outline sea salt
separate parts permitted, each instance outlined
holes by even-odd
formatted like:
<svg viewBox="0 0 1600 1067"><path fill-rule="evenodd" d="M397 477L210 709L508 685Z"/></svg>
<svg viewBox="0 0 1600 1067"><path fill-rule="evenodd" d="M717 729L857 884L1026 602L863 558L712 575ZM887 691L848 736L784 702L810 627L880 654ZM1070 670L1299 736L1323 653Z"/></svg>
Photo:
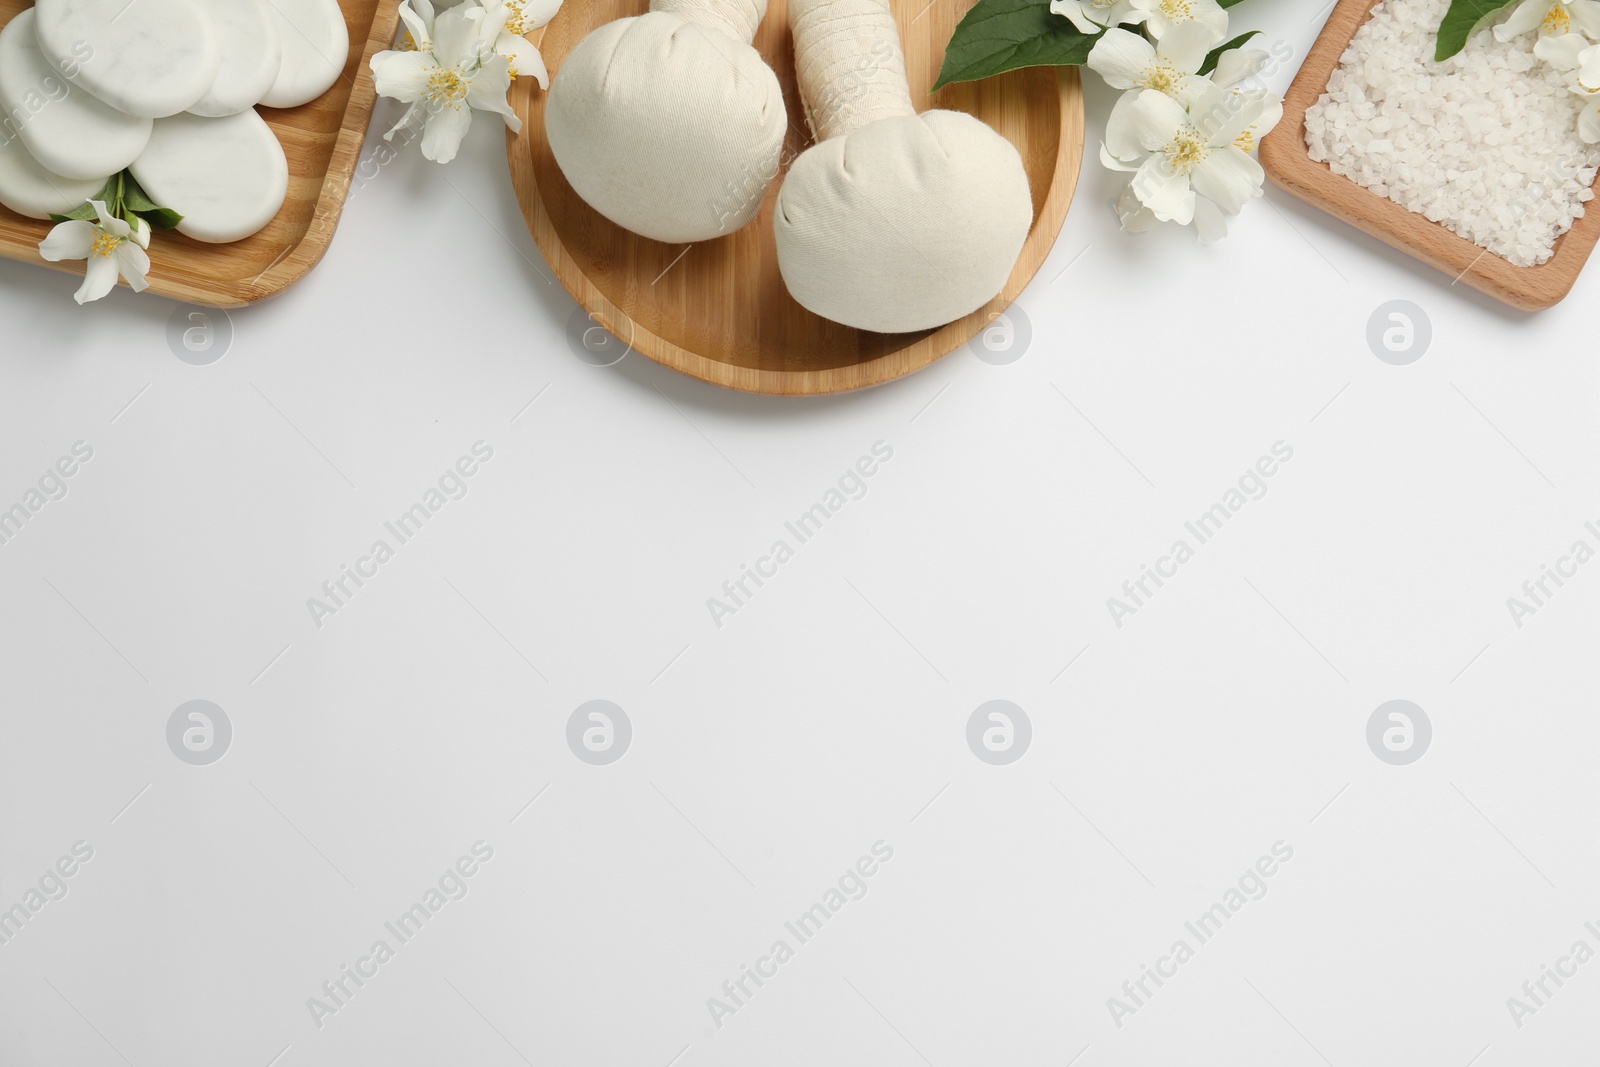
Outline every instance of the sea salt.
<svg viewBox="0 0 1600 1067"><path fill-rule="evenodd" d="M1567 89L1569 77L1531 56L1531 36L1501 44L1486 27L1473 36L1461 53L1439 64L1432 60L1437 30L1451 0L1383 0L1353 38L1319 101L1306 111L1306 142L1312 159L1522 267L1548 261L1556 239L1583 215L1600 162L1600 147L1585 144L1576 131L1583 101Z"/></svg>

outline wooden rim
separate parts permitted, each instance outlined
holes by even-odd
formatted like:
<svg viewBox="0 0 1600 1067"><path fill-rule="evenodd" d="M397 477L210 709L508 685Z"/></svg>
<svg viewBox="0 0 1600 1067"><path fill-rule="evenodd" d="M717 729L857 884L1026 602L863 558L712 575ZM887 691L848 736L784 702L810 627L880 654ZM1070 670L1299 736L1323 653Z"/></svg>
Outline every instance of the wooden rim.
<svg viewBox="0 0 1600 1067"><path fill-rule="evenodd" d="M279 214L261 232L231 244L203 244L174 233L158 234L147 291L183 302L218 308L241 307L275 295L306 276L326 253L348 197L376 99L375 85L369 70L370 57L392 44L399 17L395 0L339 0L350 34L350 52L339 83L317 99L294 109L261 108L261 115L283 143L290 168L289 196ZM45 262L37 249L52 223L25 218L0 207L0 256L81 275L81 262ZM0 0L0 12L17 7L26 0Z"/></svg>
<svg viewBox="0 0 1600 1067"><path fill-rule="evenodd" d="M1600 210L1588 210L1556 241L1551 258L1538 266L1522 267L1342 175L1335 174L1328 164L1312 161L1305 138L1305 113L1321 97L1347 46L1381 0L1339 0L1284 98L1284 118L1264 139L1259 147L1263 168L1277 186L1424 263L1512 307L1527 311L1543 310L1559 302L1570 291L1600 237Z"/></svg>

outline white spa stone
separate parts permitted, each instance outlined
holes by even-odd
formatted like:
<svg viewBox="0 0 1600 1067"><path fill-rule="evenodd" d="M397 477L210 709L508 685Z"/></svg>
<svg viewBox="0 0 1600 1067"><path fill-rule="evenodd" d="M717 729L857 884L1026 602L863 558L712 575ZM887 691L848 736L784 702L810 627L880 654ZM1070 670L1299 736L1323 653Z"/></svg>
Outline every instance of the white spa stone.
<svg viewBox="0 0 1600 1067"><path fill-rule="evenodd" d="M37 32L41 49L53 62L67 61L85 47L93 54L79 64L74 80L81 87L117 109L138 116L157 118L181 112L195 104L215 80L222 56L206 6L199 0L36 0Z"/></svg>
<svg viewBox="0 0 1600 1067"><path fill-rule="evenodd" d="M19 214L38 219L46 219L52 214L67 214L81 206L104 187L107 176L91 179L68 179L47 170L34 159L18 137L0 130L0 204Z"/></svg>
<svg viewBox="0 0 1600 1067"><path fill-rule="evenodd" d="M131 166L132 174L154 202L184 215L178 231L203 242L222 243L243 239L264 227L277 213L287 194L288 174L286 155L272 130L253 109L232 116L212 118L183 114L157 120L147 148Z"/></svg>
<svg viewBox="0 0 1600 1067"><path fill-rule="evenodd" d="M74 179L102 179L123 169L143 150L151 134L151 120L127 115L94 97L61 74L83 64L74 58L66 68L58 67L41 52L35 37L35 11L29 8L17 14L0 32L0 108L8 130L17 132L30 153L47 171Z"/></svg>
<svg viewBox="0 0 1600 1067"><path fill-rule="evenodd" d="M216 77L206 94L188 110L200 116L219 117L238 113L256 105L275 84L281 67L282 49L278 16L266 0L210 0L208 11L215 27L223 60Z"/></svg>
<svg viewBox="0 0 1600 1067"><path fill-rule="evenodd" d="M281 69L273 85L259 102L265 106L283 108L299 106L316 98L333 86L342 73L348 58L349 38L343 12L336 0L266 0L276 10L282 47Z"/></svg>

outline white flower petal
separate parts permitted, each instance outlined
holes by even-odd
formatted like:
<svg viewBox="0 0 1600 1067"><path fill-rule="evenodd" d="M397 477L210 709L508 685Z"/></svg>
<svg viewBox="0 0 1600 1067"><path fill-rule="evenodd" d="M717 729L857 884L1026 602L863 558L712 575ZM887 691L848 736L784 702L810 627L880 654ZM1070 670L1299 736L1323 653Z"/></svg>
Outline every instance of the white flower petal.
<svg viewBox="0 0 1600 1067"><path fill-rule="evenodd" d="M1186 85L1185 90L1179 101L1192 116L1201 116L1225 104L1226 99L1232 94L1209 79L1200 79Z"/></svg>
<svg viewBox="0 0 1600 1067"><path fill-rule="evenodd" d="M1108 27L1115 27L1127 24L1141 24L1149 18L1149 13L1138 7L1130 0L1116 0L1111 4L1092 3L1085 0L1051 0L1051 12L1067 17L1081 33L1094 34Z"/></svg>
<svg viewBox="0 0 1600 1067"><path fill-rule="evenodd" d="M1225 92L1198 102L1190 111L1191 122L1203 133L1208 144L1214 147L1233 144L1244 131L1257 124L1267 109L1270 94L1265 89L1248 92Z"/></svg>
<svg viewBox="0 0 1600 1067"><path fill-rule="evenodd" d="M1145 232L1157 226L1160 221L1153 212L1139 201L1130 184L1124 188L1114 205L1114 209L1123 228L1133 233Z"/></svg>
<svg viewBox="0 0 1600 1067"><path fill-rule="evenodd" d="M1600 45L1585 48L1577 55L1577 81L1583 87L1591 90L1600 89Z"/></svg>
<svg viewBox="0 0 1600 1067"><path fill-rule="evenodd" d="M1197 21L1180 23L1162 37L1156 52L1183 73L1190 74L1197 72L1215 42L1208 27Z"/></svg>
<svg viewBox="0 0 1600 1067"><path fill-rule="evenodd" d="M1111 153L1103 141L1100 148L1100 158L1102 165L1111 170L1122 172L1132 172L1138 170L1138 164L1119 159Z"/></svg>
<svg viewBox="0 0 1600 1067"><path fill-rule="evenodd" d="M1213 201L1224 211L1236 214L1246 203L1260 194L1264 176L1260 163L1236 147L1213 150L1196 165L1190 176L1194 188L1197 194Z"/></svg>
<svg viewBox="0 0 1600 1067"><path fill-rule="evenodd" d="M1502 42L1506 42L1541 25L1550 8L1555 5L1549 0L1524 0L1505 21L1495 27L1493 32L1496 39Z"/></svg>
<svg viewBox="0 0 1600 1067"><path fill-rule="evenodd" d="M1151 90L1143 90L1136 95L1124 113L1131 139L1147 151L1153 151L1164 147L1172 141L1177 133L1189 125L1189 117L1179 103L1165 94ZM1125 155L1118 150L1117 155Z"/></svg>
<svg viewBox="0 0 1600 1067"><path fill-rule="evenodd" d="M1218 87L1209 77L1195 76L1187 76L1182 79L1172 95L1187 112L1193 112L1197 101L1210 96Z"/></svg>
<svg viewBox="0 0 1600 1067"><path fill-rule="evenodd" d="M495 42L505 33L505 25L513 13L510 4L500 0L500 2L489 2L489 0L479 0L482 4L481 13L477 24L480 41Z"/></svg>
<svg viewBox="0 0 1600 1067"><path fill-rule="evenodd" d="M1573 25L1590 38L1600 39L1600 4L1593 0L1569 0L1566 6Z"/></svg>
<svg viewBox="0 0 1600 1067"><path fill-rule="evenodd" d="M1600 100L1596 100L1587 105L1579 115L1577 127L1580 135L1587 144L1600 143Z"/></svg>
<svg viewBox="0 0 1600 1067"><path fill-rule="evenodd" d="M104 201L92 200L88 202L94 207L98 220L99 227L116 237L123 238L128 237L131 233L131 227L124 221L110 214L107 206Z"/></svg>
<svg viewBox="0 0 1600 1067"><path fill-rule="evenodd" d="M1213 45L1223 42L1227 35L1229 20L1227 12L1214 0L1197 0L1196 5L1198 9L1194 19L1211 30Z"/></svg>
<svg viewBox="0 0 1600 1067"><path fill-rule="evenodd" d="M1193 217L1195 198L1188 176L1176 173L1162 156L1151 156L1140 168L1131 181L1130 186L1135 196L1162 221L1173 221L1186 226Z"/></svg>
<svg viewBox="0 0 1600 1067"><path fill-rule="evenodd" d="M90 255L97 232L95 224L82 220L71 220L55 225L39 246L41 257L50 262L84 259Z"/></svg>
<svg viewBox="0 0 1600 1067"><path fill-rule="evenodd" d="M1138 139L1134 121L1129 115L1139 96L1138 92L1128 92L1121 95L1113 107L1107 122L1103 151L1119 159L1129 161L1141 159L1148 151Z"/></svg>
<svg viewBox="0 0 1600 1067"><path fill-rule="evenodd" d="M84 282L73 296L79 305L101 299L116 286L118 275L117 263L112 256L89 256Z"/></svg>
<svg viewBox="0 0 1600 1067"><path fill-rule="evenodd" d="M1121 0L1106 13L1107 25L1146 25L1150 17L1150 13L1129 0Z"/></svg>
<svg viewBox="0 0 1600 1067"><path fill-rule="evenodd" d="M495 52L507 59L513 77L532 76L537 77L544 72L544 64L538 50L524 38L507 32L502 32L496 41ZM548 74L544 73L544 77L540 79L542 87L548 87Z"/></svg>
<svg viewBox="0 0 1600 1067"><path fill-rule="evenodd" d="M421 125L425 124L426 108L418 101L410 105L397 123L384 134L384 140L392 140L396 133Z"/></svg>
<svg viewBox="0 0 1600 1067"><path fill-rule="evenodd" d="M1051 0L1051 12L1067 18L1080 33L1091 34L1097 32L1101 27L1087 17L1082 4L1079 0Z"/></svg>
<svg viewBox="0 0 1600 1067"><path fill-rule="evenodd" d="M1148 70L1156 59L1157 51L1142 36L1119 28L1108 29L1096 42L1087 57L1087 64L1099 74L1113 88L1127 90L1143 84Z"/></svg>
<svg viewBox="0 0 1600 1067"><path fill-rule="evenodd" d="M563 0L521 0L521 8L524 21L530 30L539 28L549 23L561 6Z"/></svg>
<svg viewBox="0 0 1600 1067"><path fill-rule="evenodd" d="M422 52L385 51L373 56L370 65L378 95L413 104L422 97L434 72L439 69L430 53Z"/></svg>
<svg viewBox="0 0 1600 1067"><path fill-rule="evenodd" d="M485 12L483 8L469 3L445 11L435 20L433 56L441 66L469 66L476 63L479 54L498 34L498 28L486 40L483 34L483 19Z"/></svg>
<svg viewBox="0 0 1600 1067"><path fill-rule="evenodd" d="M429 115L421 143L421 151L425 158L440 163L447 163L453 160L471 124L471 109L463 107L445 107Z"/></svg>
<svg viewBox="0 0 1600 1067"><path fill-rule="evenodd" d="M1541 60L1557 70L1571 71L1577 68L1579 64L1578 55L1588 47L1588 41L1580 34L1572 33L1557 35L1541 35L1534 45L1533 52Z"/></svg>
<svg viewBox="0 0 1600 1067"><path fill-rule="evenodd" d="M475 109L494 112L502 115L513 130L520 130L520 121L507 100L511 79L509 63L504 56L494 55L485 61L480 71L473 78L468 88L467 103Z"/></svg>
<svg viewBox="0 0 1600 1067"><path fill-rule="evenodd" d="M1251 134L1257 143L1265 136L1272 131L1281 120L1283 115L1283 103L1281 98L1269 91L1263 91L1265 95L1265 104L1256 120L1250 129Z"/></svg>
<svg viewBox="0 0 1600 1067"><path fill-rule="evenodd" d="M1263 49L1247 48L1241 47L1224 52L1219 58L1217 66L1211 76L1214 82L1221 86L1230 86L1260 73L1270 61L1270 53Z"/></svg>
<svg viewBox="0 0 1600 1067"><path fill-rule="evenodd" d="M424 52L430 51L432 46L431 36L432 14L430 8L426 17L414 10L411 0L400 3L398 11L413 45L416 50ZM426 5L428 0L417 0Z"/></svg>
<svg viewBox="0 0 1600 1067"><path fill-rule="evenodd" d="M549 89L550 77L545 63L539 50L535 48L519 62L518 71L518 76L530 76L536 79L542 89ZM526 67L522 66L526 62Z"/></svg>
<svg viewBox="0 0 1600 1067"><path fill-rule="evenodd" d="M150 260L146 251L132 242L123 242L113 254L119 273L128 280L131 288L135 292L143 292L148 286L146 276L150 268Z"/></svg>

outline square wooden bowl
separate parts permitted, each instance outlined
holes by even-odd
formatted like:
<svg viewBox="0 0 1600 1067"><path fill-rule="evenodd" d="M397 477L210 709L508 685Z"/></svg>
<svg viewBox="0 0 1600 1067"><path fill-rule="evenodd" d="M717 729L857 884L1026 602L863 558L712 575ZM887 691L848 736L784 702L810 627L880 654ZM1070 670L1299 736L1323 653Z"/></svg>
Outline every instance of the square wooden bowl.
<svg viewBox="0 0 1600 1067"><path fill-rule="evenodd" d="M1569 292L1600 237L1600 209L1590 209L1555 243L1552 257L1540 266L1520 267L1391 200L1331 171L1328 164L1311 161L1305 138L1305 113L1322 96L1347 46L1381 0L1340 0L1285 97L1283 121L1261 142L1260 155L1265 170L1276 185L1386 243L1495 298L1522 310L1541 310L1557 303Z"/></svg>
<svg viewBox="0 0 1600 1067"><path fill-rule="evenodd" d="M289 165L289 190L283 207L263 230L238 242L208 245L169 230L153 235L150 251L149 291L186 302L215 307L237 307L273 296L306 275L327 250L349 191L375 101L375 89L367 64L373 54L390 46L399 20L397 0L341 0L351 45L343 73L333 87L312 102L293 109L260 108L260 113L282 143ZM83 262L48 263L38 255L38 246L53 224L27 218L0 207L0 256L82 275ZM0 0L0 26L31 5L30 0Z"/></svg>

